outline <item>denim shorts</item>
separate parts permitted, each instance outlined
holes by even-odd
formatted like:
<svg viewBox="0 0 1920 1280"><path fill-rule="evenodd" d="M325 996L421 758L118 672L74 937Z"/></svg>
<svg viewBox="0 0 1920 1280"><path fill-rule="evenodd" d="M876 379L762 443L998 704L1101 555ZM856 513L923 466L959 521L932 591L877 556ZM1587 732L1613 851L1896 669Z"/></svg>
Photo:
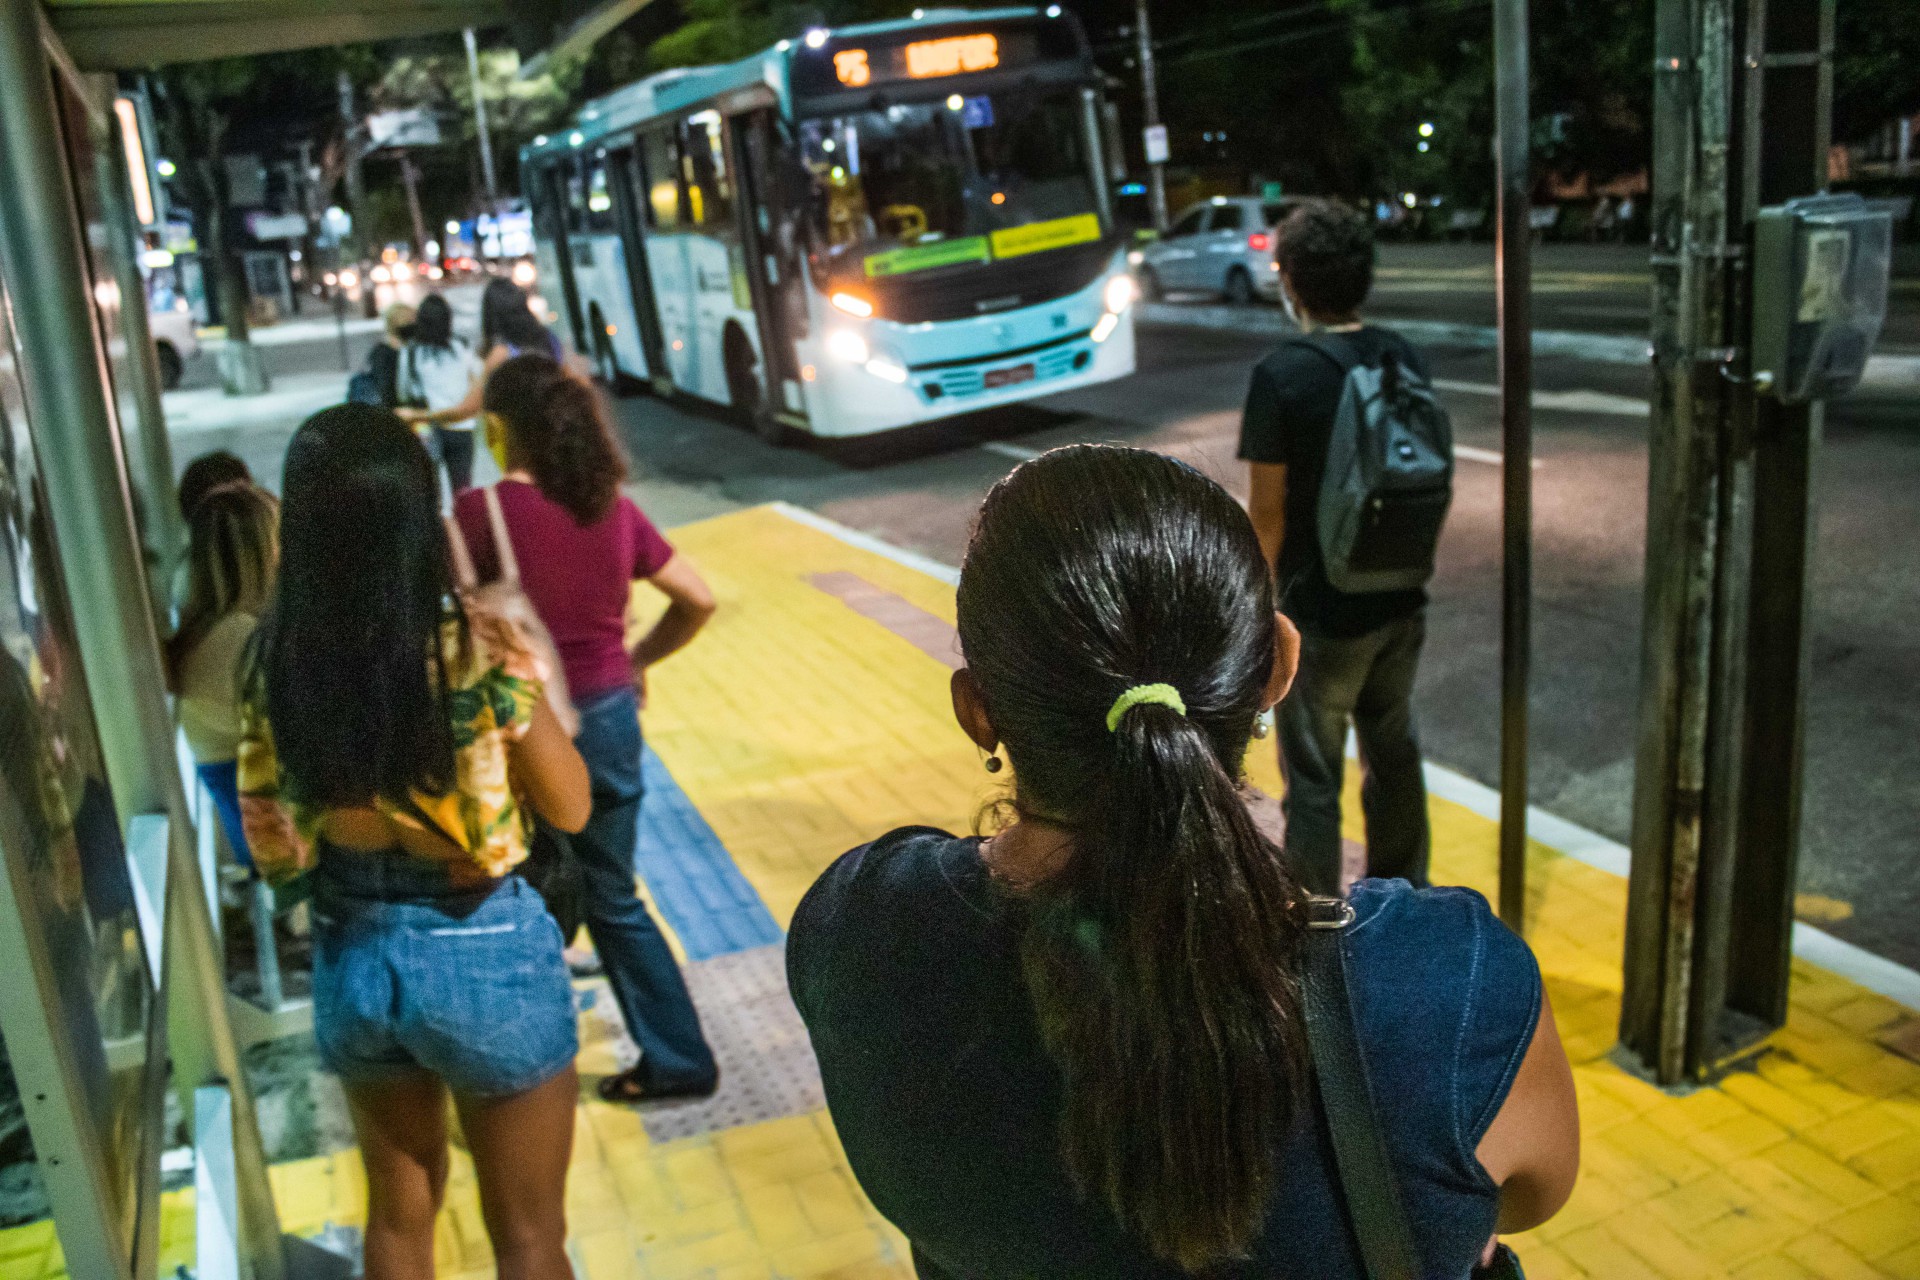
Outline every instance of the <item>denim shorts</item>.
<svg viewBox="0 0 1920 1280"><path fill-rule="evenodd" d="M569 1066L579 1049L573 999L559 931L540 896L516 874L475 889L452 890L434 864L395 853L348 853L325 849L316 875L313 998L315 1034L323 1064L347 1083L376 1083L424 1070L438 1076L456 1093L484 1097L512 1096L544 1082Z"/></svg>

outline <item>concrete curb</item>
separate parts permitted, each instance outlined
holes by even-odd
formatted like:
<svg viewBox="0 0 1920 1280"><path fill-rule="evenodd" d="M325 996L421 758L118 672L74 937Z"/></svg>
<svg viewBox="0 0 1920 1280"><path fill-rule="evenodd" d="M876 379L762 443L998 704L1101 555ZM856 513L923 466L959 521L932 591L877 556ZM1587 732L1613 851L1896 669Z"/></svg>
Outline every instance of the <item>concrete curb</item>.
<svg viewBox="0 0 1920 1280"><path fill-rule="evenodd" d="M1140 304L1139 318L1146 323L1281 337L1298 331L1281 312L1254 307L1234 307L1218 304L1181 304L1158 302ZM1646 365L1651 357L1651 346L1645 338L1557 330L1535 330L1532 337L1535 354L1628 365ZM1491 327L1422 320L1386 318L1382 322L1418 343L1481 350L1494 349L1498 332ZM1920 355L1888 353L1871 356L1861 388L1879 391L1920 390Z"/></svg>

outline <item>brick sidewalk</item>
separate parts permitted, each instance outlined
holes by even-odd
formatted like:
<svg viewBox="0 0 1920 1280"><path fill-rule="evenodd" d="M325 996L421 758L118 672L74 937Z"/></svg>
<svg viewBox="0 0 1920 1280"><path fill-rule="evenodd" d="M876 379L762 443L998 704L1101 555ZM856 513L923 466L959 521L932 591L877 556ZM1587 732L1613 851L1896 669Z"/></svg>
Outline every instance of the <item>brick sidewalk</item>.
<svg viewBox="0 0 1920 1280"><path fill-rule="evenodd" d="M1635 1081L1608 1061L1617 1023L1626 886L1619 878L1535 845L1529 857L1529 931L1575 1068L1586 1148L1575 1198L1548 1226L1514 1241L1532 1277L1920 1278L1920 1067L1880 1046L1875 1036L1914 1025L1910 1012L1836 976L1796 960L1791 1020L1752 1069L1680 1098ZM723 605L710 630L655 677L646 733L676 787L781 927L818 871L845 849L907 821L965 828L991 791L977 753L952 725L947 692L952 594L950 585L762 507L679 529L674 538L711 579ZM728 1076L713 1104L640 1113L600 1103L584 1088L569 1197L574 1255L582 1280L634 1280L910 1277L903 1240L871 1209L846 1169L797 1020L776 981L778 947L746 935L689 949L689 974ZM273 1170L285 1226L304 1235L361 1219L365 1191L356 1157L350 1151ZM1493 891L1495 825L1455 803L1433 799L1435 878ZM443 1277L491 1274L469 1166L458 1152L448 1208L439 1226ZM0 1233L0 1280L34 1280L63 1274L46 1223ZM685 936L731 937L695 917L742 910L734 892L653 886L667 921ZM601 987L581 1018L588 1083L631 1053ZM167 1269L191 1255L191 1193L166 1198ZM1279 789L1270 747L1249 766L1257 786Z"/></svg>

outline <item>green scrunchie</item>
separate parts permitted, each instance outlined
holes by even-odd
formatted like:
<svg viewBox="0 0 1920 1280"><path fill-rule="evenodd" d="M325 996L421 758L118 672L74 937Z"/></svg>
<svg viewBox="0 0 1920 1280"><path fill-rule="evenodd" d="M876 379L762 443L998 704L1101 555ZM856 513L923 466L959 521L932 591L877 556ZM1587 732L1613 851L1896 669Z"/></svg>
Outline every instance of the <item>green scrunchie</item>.
<svg viewBox="0 0 1920 1280"><path fill-rule="evenodd" d="M1124 691L1115 701L1106 716L1106 725L1110 732L1116 731L1124 714L1134 706L1151 703L1166 706L1183 716L1187 713L1185 703L1178 691L1173 686L1163 683L1153 683L1133 686Z"/></svg>

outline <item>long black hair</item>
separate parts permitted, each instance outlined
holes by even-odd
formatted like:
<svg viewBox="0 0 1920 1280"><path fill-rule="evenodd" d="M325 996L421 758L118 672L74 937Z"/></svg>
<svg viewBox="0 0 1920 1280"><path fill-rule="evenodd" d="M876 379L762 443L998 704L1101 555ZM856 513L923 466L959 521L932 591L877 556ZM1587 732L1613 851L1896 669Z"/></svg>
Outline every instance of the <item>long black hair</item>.
<svg viewBox="0 0 1920 1280"><path fill-rule="evenodd" d="M612 507L627 472L625 458L617 443L601 397L592 386L545 355L525 354L506 360L487 378L483 407L507 425L510 459L529 468L543 494L567 509L581 526L594 524Z"/></svg>
<svg viewBox="0 0 1920 1280"><path fill-rule="evenodd" d="M464 619L453 602L451 570L432 461L412 430L387 409L342 403L304 421L289 444L282 488L280 571L271 604L256 635L251 677L263 700L291 797L321 808L364 805L378 797L404 804L410 792L446 793L456 780L444 630L452 617L456 652L465 653Z"/></svg>
<svg viewBox="0 0 1920 1280"><path fill-rule="evenodd" d="M550 332L531 310L526 292L509 279L496 278L488 283L482 295L481 316L481 350L484 355L496 345L503 344L521 351L552 352L554 341Z"/></svg>
<svg viewBox="0 0 1920 1280"><path fill-rule="evenodd" d="M408 340L417 344L443 349L450 349L453 339L453 312L447 300L439 294L430 294L420 302L414 318Z"/></svg>
<svg viewBox="0 0 1920 1280"><path fill-rule="evenodd" d="M1029 894L1022 946L1026 985L1064 1090L1059 1136L1064 1163L1083 1194L1104 1204L1157 1255L1191 1272L1246 1253L1263 1224L1277 1150L1292 1125L1304 1075L1298 952L1305 906L1275 847L1254 826L1239 790L1242 763L1275 659L1276 626L1272 588L1249 518L1223 489L1186 465L1149 452L1105 445L1057 449L1015 470L987 496L967 551L957 598L962 652L1017 775L1016 808L1069 828L1074 850L1065 870ZM1108 713L1124 690L1149 682L1173 685L1186 711L1150 702L1132 707L1108 730Z"/></svg>

